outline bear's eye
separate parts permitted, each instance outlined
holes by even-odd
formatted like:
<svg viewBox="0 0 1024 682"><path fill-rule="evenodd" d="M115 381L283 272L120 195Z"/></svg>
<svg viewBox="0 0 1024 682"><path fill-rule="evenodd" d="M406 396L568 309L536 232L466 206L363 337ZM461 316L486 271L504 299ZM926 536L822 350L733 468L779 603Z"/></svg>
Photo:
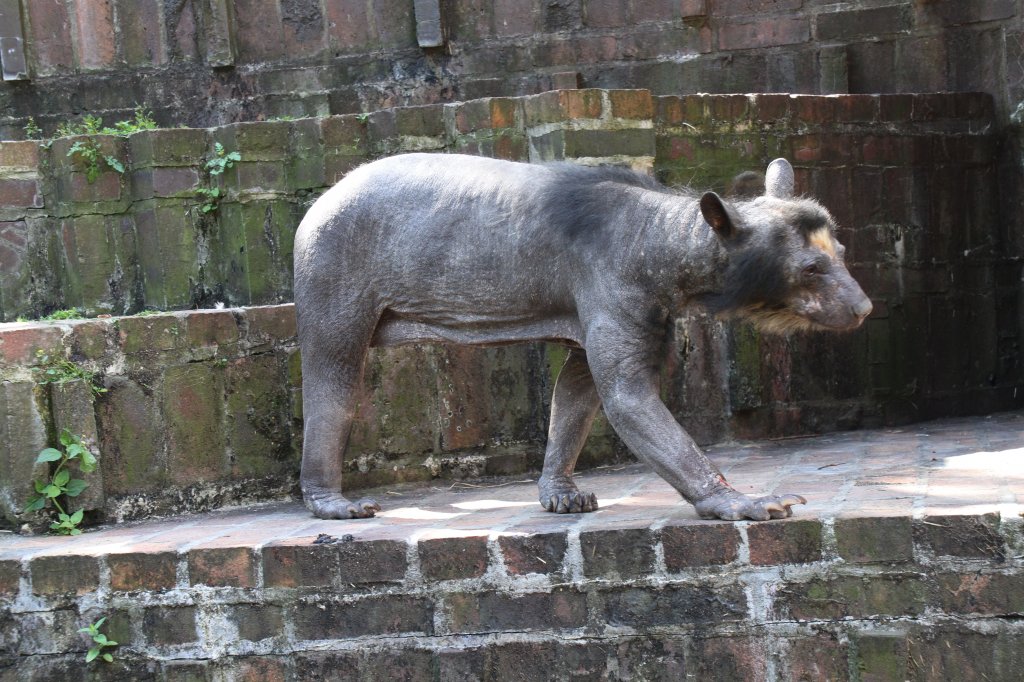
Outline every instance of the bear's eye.
<svg viewBox="0 0 1024 682"><path fill-rule="evenodd" d="M822 274L822 268L816 263L807 266L803 269L802 273L804 277L810 278Z"/></svg>

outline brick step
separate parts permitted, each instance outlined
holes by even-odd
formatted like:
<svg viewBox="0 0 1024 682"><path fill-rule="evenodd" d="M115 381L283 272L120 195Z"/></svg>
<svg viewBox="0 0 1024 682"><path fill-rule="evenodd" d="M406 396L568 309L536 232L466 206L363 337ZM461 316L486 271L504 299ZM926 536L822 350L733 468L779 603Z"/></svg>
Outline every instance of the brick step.
<svg viewBox="0 0 1024 682"><path fill-rule="evenodd" d="M810 499L789 521L731 523L702 521L662 480L639 465L606 467L579 476L580 487L596 493L603 508L592 515L553 515L541 512L531 480L393 487L373 492L385 509L375 520L319 521L296 503L276 503L166 520L117 525L72 538L6 536L0 542L0 662L1 679L78 679L94 673L105 679L550 679L683 679L847 679L853 671L883 675L882 679L940 679L943 670L974 671L991 679L1013 679L1024 641L1024 450L1024 413L1009 413L987 418L937 422L899 429L717 447L711 455L743 492L800 492ZM76 629L105 615L107 635L121 643L113 664L83 664L86 641Z"/></svg>

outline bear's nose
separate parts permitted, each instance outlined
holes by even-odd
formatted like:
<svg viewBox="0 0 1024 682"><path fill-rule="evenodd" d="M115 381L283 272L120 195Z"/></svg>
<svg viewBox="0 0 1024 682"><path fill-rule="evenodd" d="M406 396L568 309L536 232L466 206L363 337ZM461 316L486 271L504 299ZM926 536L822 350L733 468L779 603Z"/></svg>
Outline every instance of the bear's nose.
<svg viewBox="0 0 1024 682"><path fill-rule="evenodd" d="M862 319L868 316L873 311L873 306L869 298L865 296L861 301L851 307L852 313L858 318Z"/></svg>

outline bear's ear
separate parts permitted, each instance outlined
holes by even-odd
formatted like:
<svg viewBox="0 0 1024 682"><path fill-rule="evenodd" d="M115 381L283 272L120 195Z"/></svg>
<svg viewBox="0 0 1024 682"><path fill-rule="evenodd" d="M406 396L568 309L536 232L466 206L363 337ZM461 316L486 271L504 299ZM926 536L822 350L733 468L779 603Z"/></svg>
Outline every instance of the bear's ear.
<svg viewBox="0 0 1024 682"><path fill-rule="evenodd" d="M793 168L786 159L778 158L771 162L767 169L765 179L766 196L783 199L791 198L794 192L795 184L795 178Z"/></svg>
<svg viewBox="0 0 1024 682"><path fill-rule="evenodd" d="M713 192L707 192L700 198L700 209L704 219L721 239L726 240L732 239L736 233L736 225L732 215L719 196Z"/></svg>

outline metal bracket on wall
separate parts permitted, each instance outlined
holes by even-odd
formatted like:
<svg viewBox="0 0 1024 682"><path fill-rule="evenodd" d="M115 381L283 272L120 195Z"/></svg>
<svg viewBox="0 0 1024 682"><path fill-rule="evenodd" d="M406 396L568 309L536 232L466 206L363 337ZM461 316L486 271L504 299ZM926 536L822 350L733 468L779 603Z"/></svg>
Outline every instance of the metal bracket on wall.
<svg viewBox="0 0 1024 682"><path fill-rule="evenodd" d="M417 38L419 47L438 47L444 45L445 41L442 25L440 0L414 0Z"/></svg>
<svg viewBox="0 0 1024 682"><path fill-rule="evenodd" d="M19 0L0 0L0 61L2 65L3 81L29 80L24 41L24 33Z"/></svg>

